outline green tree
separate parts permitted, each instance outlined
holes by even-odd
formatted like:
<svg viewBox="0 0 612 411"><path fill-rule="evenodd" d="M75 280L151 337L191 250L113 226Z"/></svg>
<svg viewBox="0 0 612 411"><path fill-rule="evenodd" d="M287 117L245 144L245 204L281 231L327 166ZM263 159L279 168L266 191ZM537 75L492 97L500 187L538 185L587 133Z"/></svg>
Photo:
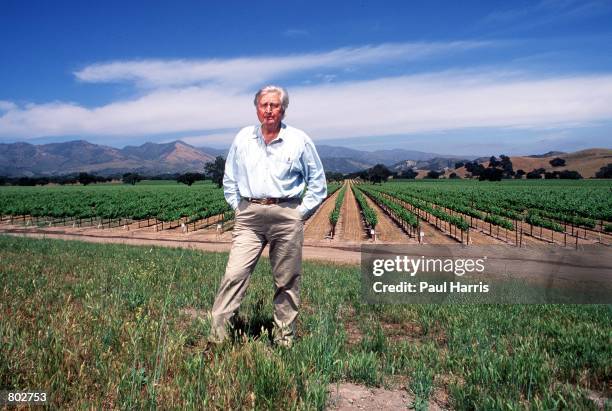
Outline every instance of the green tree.
<svg viewBox="0 0 612 411"><path fill-rule="evenodd" d="M382 164L376 164L375 166L368 170L368 179L373 183L381 183L387 180L392 174L388 168Z"/></svg>
<svg viewBox="0 0 612 411"><path fill-rule="evenodd" d="M344 175L342 173L336 172L325 172L327 181L341 181L344 179Z"/></svg>
<svg viewBox="0 0 612 411"><path fill-rule="evenodd" d="M217 156L214 162L209 162L205 164L204 169L204 173L206 177L212 179L210 180L216 183L219 188L221 188L223 184L223 180L225 165L225 159L221 156Z"/></svg>
<svg viewBox="0 0 612 411"><path fill-rule="evenodd" d="M142 180L141 176L139 174L135 173L127 173L123 174L122 179L123 183L128 184L134 185L138 182Z"/></svg>
<svg viewBox="0 0 612 411"><path fill-rule="evenodd" d="M600 168L600 169L595 175L596 178L612 178L612 163L608 163L607 165Z"/></svg>
<svg viewBox="0 0 612 411"><path fill-rule="evenodd" d="M85 172L80 172L77 178L78 181L83 185L87 185L91 183L95 183L96 181L96 177Z"/></svg>
<svg viewBox="0 0 612 411"><path fill-rule="evenodd" d="M178 183L182 183L187 185L190 186L195 182L203 179L203 175L199 173L185 173L178 176L177 181Z"/></svg>
<svg viewBox="0 0 612 411"><path fill-rule="evenodd" d="M399 173L398 177L404 179L415 179L417 176L418 174L419 173L412 168L408 168L410 169L405 170L400 173Z"/></svg>
<svg viewBox="0 0 612 411"><path fill-rule="evenodd" d="M426 178L437 179L442 175L444 174L443 172L434 170L431 170L427 173Z"/></svg>
<svg viewBox="0 0 612 411"><path fill-rule="evenodd" d="M564 159L557 157L549 161L549 164L554 167L560 167L565 166L566 162Z"/></svg>
<svg viewBox="0 0 612 411"><path fill-rule="evenodd" d="M510 178L516 174L513 170L513 166L511 161L509 157L503 154L499 156L501 160L500 164L503 170L503 177L508 178Z"/></svg>

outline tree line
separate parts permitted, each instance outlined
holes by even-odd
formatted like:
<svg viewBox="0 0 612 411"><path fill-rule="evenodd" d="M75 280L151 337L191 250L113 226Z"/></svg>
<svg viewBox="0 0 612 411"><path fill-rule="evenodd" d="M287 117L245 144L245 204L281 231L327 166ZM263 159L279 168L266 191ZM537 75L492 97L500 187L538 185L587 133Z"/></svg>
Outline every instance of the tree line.
<svg viewBox="0 0 612 411"><path fill-rule="evenodd" d="M132 172L104 177L84 172L60 176L10 177L0 176L0 185L27 186L54 184L62 185L79 183L83 185L108 182L115 180L120 180L124 183L134 185L143 180L172 180L190 186L196 182L208 179L221 188L223 183L225 160L222 156L217 156L214 161L205 164L203 172L169 173L150 176ZM528 172L521 169L514 171L512 163L509 157L503 154L498 158L491 155L487 167L475 161L455 163L455 170L464 166L467 173L467 178L477 178L481 181L499 181L512 178L520 179L524 177L528 179L583 179L579 172L571 170L547 171L543 168L538 168ZM417 171L411 168L405 170L394 172L382 164L377 164L371 168L357 172L346 174L335 172L326 172L327 181L341 181L345 179L359 179L379 184L387 180L391 177L402 179L414 179L419 175ZM595 174L595 178L612 178L612 162L603 167ZM424 178L437 179L445 174L444 170L429 170ZM558 157L549 161L552 167L565 167L565 160ZM449 179L462 178L454 172L449 175Z"/></svg>
<svg viewBox="0 0 612 411"><path fill-rule="evenodd" d="M455 164L455 168L464 167L471 177L477 177L481 181L500 181L503 179L522 179L524 175L528 179L583 179L582 175L578 171L570 170L560 170L548 171L544 168L538 168L526 173L522 168L514 171L512 163L509 157L502 154L498 160L494 155L490 157L488 166L486 167L481 163L475 161L469 162L460 162ZM548 162L553 167L562 167L566 165L565 159L557 157ZM600 177L596 174L596 178L610 178L608 177Z"/></svg>
<svg viewBox="0 0 612 411"><path fill-rule="evenodd" d="M203 172L171 173L167 173L155 175L147 175L134 172L104 176L83 172L57 176L47 176L15 177L0 176L0 185L27 186L31 186L53 184L63 185L70 184L77 184L86 185L98 183L103 183L120 180L125 184L134 185L143 180L174 180L178 183L182 183L190 186L197 181L202 181L208 179L221 187L224 172L225 162L224 157L218 156L215 161L206 163Z"/></svg>

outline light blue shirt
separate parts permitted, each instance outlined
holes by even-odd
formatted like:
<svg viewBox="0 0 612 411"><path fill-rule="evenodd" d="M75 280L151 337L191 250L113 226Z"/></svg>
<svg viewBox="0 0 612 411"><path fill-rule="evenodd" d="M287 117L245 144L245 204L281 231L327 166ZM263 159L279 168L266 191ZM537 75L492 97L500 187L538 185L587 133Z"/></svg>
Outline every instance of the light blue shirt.
<svg viewBox="0 0 612 411"><path fill-rule="evenodd" d="M314 211L327 196L326 180L322 164L312 140L303 131L281 123L281 128L278 136L266 146L261 131L261 125L242 128L236 136L227 155L223 182L225 199L235 211L241 197L260 198L299 198L306 186L307 190L298 209L303 218Z"/></svg>

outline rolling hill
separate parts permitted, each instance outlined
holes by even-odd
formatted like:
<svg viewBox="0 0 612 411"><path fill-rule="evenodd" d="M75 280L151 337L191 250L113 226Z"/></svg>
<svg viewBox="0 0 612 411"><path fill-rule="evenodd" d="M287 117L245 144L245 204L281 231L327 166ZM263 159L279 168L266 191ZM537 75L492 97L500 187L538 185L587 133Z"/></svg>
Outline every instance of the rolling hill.
<svg viewBox="0 0 612 411"><path fill-rule="evenodd" d="M202 171L205 163L214 160L214 156L181 141L161 144L151 143L146 143L140 146L128 146L122 149L93 144L82 140L68 142L37 145L26 143L0 144L0 175L12 177L27 176L45 176L70 174L84 171L101 175L109 175L127 172L136 172L148 175L167 173L180 173L190 171Z"/></svg>
<svg viewBox="0 0 612 411"><path fill-rule="evenodd" d="M513 165L514 172L521 169L527 173L535 169L542 168L549 172L556 171L571 170L579 172L585 178L592 178L600 168L612 162L612 150L603 148L593 148L570 153L552 152L543 155L525 156L511 156L510 159ZM446 170L445 175L447 176L454 172L463 178L467 173L464 166L455 170L451 169ZM551 160L558 157L565 160L565 165L560 167L553 167L550 163ZM483 166L488 167L489 160L482 162Z"/></svg>

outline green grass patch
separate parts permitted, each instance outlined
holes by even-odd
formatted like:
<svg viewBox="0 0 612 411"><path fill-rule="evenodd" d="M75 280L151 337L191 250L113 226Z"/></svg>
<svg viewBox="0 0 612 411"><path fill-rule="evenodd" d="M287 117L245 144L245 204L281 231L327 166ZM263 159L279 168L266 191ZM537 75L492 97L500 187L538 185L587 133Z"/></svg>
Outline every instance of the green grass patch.
<svg viewBox="0 0 612 411"><path fill-rule="evenodd" d="M360 303L359 267L304 263L302 306L298 327L299 339L291 350L272 347L260 326L271 321L273 286L268 259L261 259L240 312L247 333L236 341L205 351L209 323L207 317L227 261L227 254L175 249L0 237L0 387L45 389L50 395L53 408L104 408L323 409L329 384L342 381L381 386L400 384L416 398L410 406L424 410L440 390L448 394L450 407L461 409L584 409L595 408L587 389L609 398L611 363L612 312L609 306L503 306L367 305Z"/></svg>

